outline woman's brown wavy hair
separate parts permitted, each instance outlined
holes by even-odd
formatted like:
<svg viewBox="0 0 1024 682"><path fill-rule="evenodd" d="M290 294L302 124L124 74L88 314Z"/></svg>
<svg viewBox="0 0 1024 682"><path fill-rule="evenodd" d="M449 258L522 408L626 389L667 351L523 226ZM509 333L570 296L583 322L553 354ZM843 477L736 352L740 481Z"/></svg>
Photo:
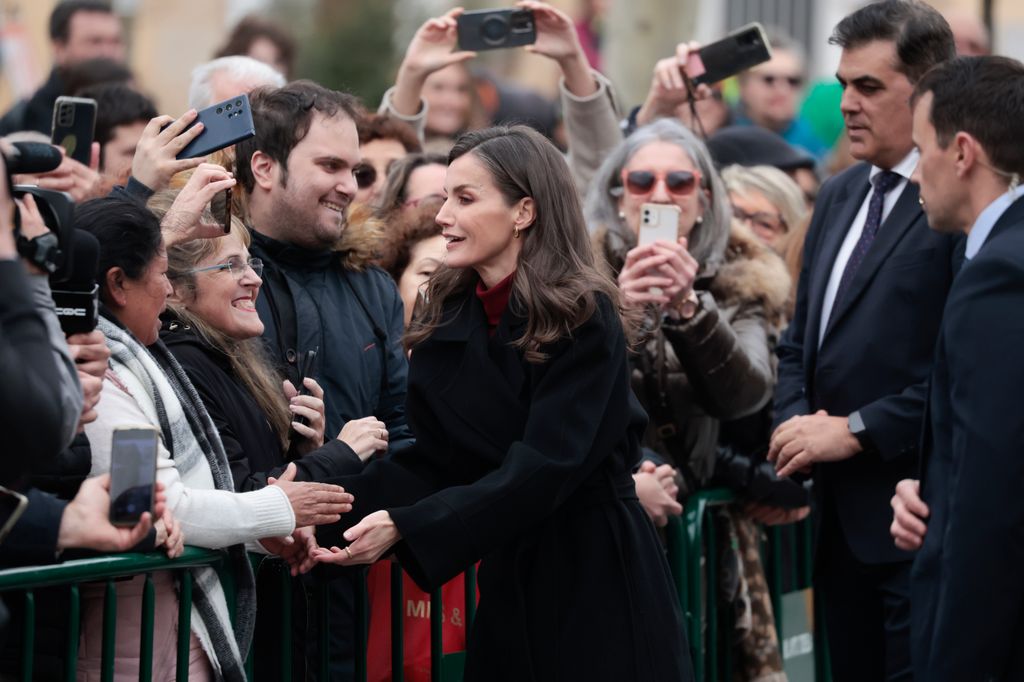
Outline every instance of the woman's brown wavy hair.
<svg viewBox="0 0 1024 682"><path fill-rule="evenodd" d="M521 126L495 127L467 133L459 138L449 155L448 164L467 154L472 154L489 170L492 180L510 207L526 196L532 198L535 205L535 221L520 236L522 243L510 303L515 313L527 317L526 332L513 344L523 351L528 361L538 363L547 359L541 349L567 335L588 320L595 312L597 295L604 294L621 314L620 295L613 281L597 269L580 202L568 167L561 153L541 134L528 127ZM478 274L471 268L457 269L442 267L431 277L424 303L410 325L405 338L406 347L411 348L428 338L442 323L442 314L446 301L453 296L471 291L478 281ZM628 337L634 325L624 324Z"/></svg>

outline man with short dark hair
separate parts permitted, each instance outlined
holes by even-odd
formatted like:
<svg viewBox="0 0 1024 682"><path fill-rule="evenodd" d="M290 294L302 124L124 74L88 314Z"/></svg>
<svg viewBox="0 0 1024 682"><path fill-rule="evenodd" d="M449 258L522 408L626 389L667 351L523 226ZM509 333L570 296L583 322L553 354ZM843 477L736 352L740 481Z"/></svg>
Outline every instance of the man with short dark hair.
<svg viewBox="0 0 1024 682"><path fill-rule="evenodd" d="M308 351L319 349L310 373L323 387L326 412L326 437L335 437L348 421L373 415L388 425L381 436L393 451L411 444L413 438L405 417L407 362L402 346L403 304L389 275L371 264L378 248L362 225L349 225L345 214L358 188L352 171L361 161L358 140L356 99L308 81L297 81L277 89L258 89L251 97L256 136L237 145L237 180L246 195L252 237L251 254L264 260L263 286L256 307L265 326L264 340L295 385L301 385L297 361ZM335 580L332 588L331 650L332 679L347 679L351 673L354 605L351 585Z"/></svg>
<svg viewBox="0 0 1024 682"><path fill-rule="evenodd" d="M0 135L26 130L33 130L49 135L51 131L53 105L57 97L66 94L62 74L64 69L90 59L105 58L121 62L126 58L120 19L114 14L109 2L98 0L65 0L57 5L51 14L49 28L54 64L47 81L29 98L16 103L0 120Z"/></svg>
<svg viewBox="0 0 1024 682"><path fill-rule="evenodd" d="M837 76L844 90L841 105L853 156L863 161L822 185L807 237L794 317L779 345L779 380L775 396L776 424L769 453L783 476L813 470L817 535L815 591L822 599L834 680L909 680L910 554L893 546L889 533L889 501L896 482L913 474L918 462L918 440L934 346L944 301L955 271L954 239L931 231L918 202L917 188L908 182L918 158L911 136L910 96L915 82L932 66L954 56L953 37L942 16L923 2L885 0L870 4L841 20L831 39L843 49Z"/></svg>
<svg viewBox="0 0 1024 682"><path fill-rule="evenodd" d="M1024 171L1024 64L1001 57L959 58L933 69L918 84L914 94L913 136L922 156L914 174L931 228L942 232L966 234L965 261L949 293L939 335L926 415L919 496L915 480L902 481L893 503L896 513L892 531L898 547L917 551L912 578L912 650L916 679L932 682L1024 679L1024 585L1019 577L1024 559L1024 504L1020 492L1024 473L1024 403L1020 390L1024 377L1020 351L1024 341L1024 209L1019 186Z"/></svg>

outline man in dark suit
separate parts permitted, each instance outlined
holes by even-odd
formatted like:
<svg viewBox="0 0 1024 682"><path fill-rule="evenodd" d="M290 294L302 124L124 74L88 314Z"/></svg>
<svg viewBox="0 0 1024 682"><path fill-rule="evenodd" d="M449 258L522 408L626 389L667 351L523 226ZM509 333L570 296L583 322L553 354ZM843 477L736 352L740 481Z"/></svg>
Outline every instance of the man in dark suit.
<svg viewBox="0 0 1024 682"><path fill-rule="evenodd" d="M1024 680L1024 587L1019 570L1024 561L1024 505L1020 491L1024 473L1024 405L1020 390L1024 375L1020 353L1024 335L1024 206L1018 186L1024 170L1024 65L1010 58L960 58L931 71L917 84L912 134L922 154L915 176L931 226L942 232L966 232L965 262L948 295L930 387L922 445L921 489L914 480L902 481L892 502L896 514L891 531L899 547L918 551L912 573L912 651L916 679L929 681Z"/></svg>
<svg viewBox="0 0 1024 682"><path fill-rule="evenodd" d="M834 680L905 680L911 677L909 649L909 554L894 547L889 536L889 500L895 483L917 469L918 439L935 340L946 295L953 277L954 239L930 231L915 188L908 180L918 161L911 137L910 97L915 82L934 65L954 56L953 37L946 22L932 7L916 2L884 0L856 11L839 22L830 41L843 47L837 76L845 91L841 103L853 156L863 161L822 186L807 237L794 317L779 347L779 381L775 399L776 423L769 454L783 476L813 469L818 537L815 587L823 602Z"/></svg>

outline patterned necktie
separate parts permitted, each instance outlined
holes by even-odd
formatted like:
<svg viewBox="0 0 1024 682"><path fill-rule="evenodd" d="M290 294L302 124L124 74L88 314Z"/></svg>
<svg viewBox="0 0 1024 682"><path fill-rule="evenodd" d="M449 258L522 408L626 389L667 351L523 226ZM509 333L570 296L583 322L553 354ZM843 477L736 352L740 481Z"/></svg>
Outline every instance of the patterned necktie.
<svg viewBox="0 0 1024 682"><path fill-rule="evenodd" d="M856 244L854 249L849 258L842 275L833 305L833 312L842 300L844 295L876 236L882 221L883 207L886 193L898 184L902 178L899 174L889 171L881 171L873 180L873 189L870 199L867 214L862 233Z"/></svg>

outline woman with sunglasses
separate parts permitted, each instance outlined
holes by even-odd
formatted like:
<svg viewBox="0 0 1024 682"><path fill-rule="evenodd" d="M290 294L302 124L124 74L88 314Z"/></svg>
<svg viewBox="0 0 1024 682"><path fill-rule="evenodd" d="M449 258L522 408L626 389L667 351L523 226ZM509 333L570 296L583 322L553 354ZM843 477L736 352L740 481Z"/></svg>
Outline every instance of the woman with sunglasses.
<svg viewBox="0 0 1024 682"><path fill-rule="evenodd" d="M679 485L681 498L710 484L721 445L740 435L723 432L723 424L760 412L770 401L775 381L772 351L784 320L790 280L783 262L744 225L732 220L728 194L713 166L705 145L678 120L665 118L639 129L610 154L598 171L586 202L587 216L595 233L596 246L616 276L625 302L643 310L646 326L641 351L632 357L632 385L651 418L643 440L652 460L672 464L680 473ZM741 642L736 649L753 653L742 661L769 660L757 673L782 671L766 591L761 600L753 597L755 637ZM678 241L636 246L644 204L672 205L678 208ZM750 561L750 551L738 555L747 585L764 586L763 569ZM759 423L739 426L742 437L767 436ZM730 528L752 528L741 520L742 512L730 510L726 519ZM641 495L652 515L658 511Z"/></svg>
<svg viewBox="0 0 1024 682"><path fill-rule="evenodd" d="M634 360L633 385L652 418L644 444L681 470L686 484L684 494L709 481L719 438L719 423L756 412L769 401L775 383L772 349L783 322L790 281L783 263L744 226L733 222L728 197L703 143L677 120L662 119L631 134L601 165L586 201L587 217L595 232L596 244L617 279L626 303L645 309L648 333L644 349ZM672 205L679 209L678 241L637 246L642 206L647 203Z"/></svg>

